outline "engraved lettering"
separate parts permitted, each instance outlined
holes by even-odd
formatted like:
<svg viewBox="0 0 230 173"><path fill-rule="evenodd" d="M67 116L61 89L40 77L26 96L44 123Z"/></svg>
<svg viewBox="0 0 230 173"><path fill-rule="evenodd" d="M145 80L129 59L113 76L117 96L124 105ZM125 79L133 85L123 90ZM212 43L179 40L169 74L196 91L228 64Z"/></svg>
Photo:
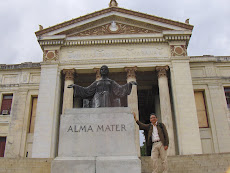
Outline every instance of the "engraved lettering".
<svg viewBox="0 0 230 173"><path fill-rule="evenodd" d="M125 128L125 125L123 124L121 124L121 131L124 131L122 130L127 131Z"/></svg>
<svg viewBox="0 0 230 173"><path fill-rule="evenodd" d="M116 125L116 131L120 131L119 126L120 125Z"/></svg>
<svg viewBox="0 0 230 173"><path fill-rule="evenodd" d="M117 125L111 125L112 129L112 131L114 131L114 127Z"/></svg>
<svg viewBox="0 0 230 173"><path fill-rule="evenodd" d="M88 131L92 131L93 133L93 130L91 126L92 125L90 125L87 131L88 133Z"/></svg>
<svg viewBox="0 0 230 173"><path fill-rule="evenodd" d="M105 131L108 131L106 130L111 131L109 125L107 125Z"/></svg>
<svg viewBox="0 0 230 173"><path fill-rule="evenodd" d="M104 129L103 125L99 126L101 125L98 125L97 129L97 133L99 131L104 131Z"/></svg>
<svg viewBox="0 0 230 173"><path fill-rule="evenodd" d="M73 130L71 126L70 126L68 130L67 131L67 132L72 131L73 133Z"/></svg>
<svg viewBox="0 0 230 173"><path fill-rule="evenodd" d="M86 126L80 126L79 132L82 131L86 132Z"/></svg>

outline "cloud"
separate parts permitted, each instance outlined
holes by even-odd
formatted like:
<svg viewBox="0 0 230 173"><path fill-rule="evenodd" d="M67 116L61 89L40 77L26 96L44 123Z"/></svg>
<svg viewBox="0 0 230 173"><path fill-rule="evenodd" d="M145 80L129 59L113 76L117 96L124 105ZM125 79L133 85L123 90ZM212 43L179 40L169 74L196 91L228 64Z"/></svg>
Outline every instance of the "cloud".
<svg viewBox="0 0 230 173"><path fill-rule="evenodd" d="M68 20L94 12L108 7L109 0L102 0L98 1L92 0L86 0L82 1L70 0L62 1L64 0L19 0L9 0L5 1L0 1L0 16L1 20L0 37L0 47L1 53L0 60L0 64L8 64L26 62L30 61L35 62L42 61L42 51L36 39L34 32L38 30L38 25L41 24L46 28ZM120 7L142 12L177 21L183 22L188 18L190 18L190 24L194 25L193 34L188 49L188 55L198 55L209 54L230 56L230 42L228 38L230 37L230 26L229 21L230 11L228 8L230 4L229 0L185 0L187 1L177 0L148 1L138 0L131 1L125 0L117 0Z"/></svg>

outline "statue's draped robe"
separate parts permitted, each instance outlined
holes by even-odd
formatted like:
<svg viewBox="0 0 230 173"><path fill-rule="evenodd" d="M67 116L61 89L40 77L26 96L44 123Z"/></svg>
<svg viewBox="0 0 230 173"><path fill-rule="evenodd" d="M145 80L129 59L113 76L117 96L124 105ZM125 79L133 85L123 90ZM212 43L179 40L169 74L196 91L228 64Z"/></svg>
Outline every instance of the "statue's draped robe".
<svg viewBox="0 0 230 173"><path fill-rule="evenodd" d="M114 81L110 79L106 78L108 79L103 79L96 81L94 81L91 85L87 87L83 87L78 85L74 85L74 97L79 96L83 98L93 97L92 102L92 107L96 108L99 107L117 107L121 106L120 103L120 98L126 96L130 94L132 89L132 84L128 83L124 85L120 85Z"/></svg>

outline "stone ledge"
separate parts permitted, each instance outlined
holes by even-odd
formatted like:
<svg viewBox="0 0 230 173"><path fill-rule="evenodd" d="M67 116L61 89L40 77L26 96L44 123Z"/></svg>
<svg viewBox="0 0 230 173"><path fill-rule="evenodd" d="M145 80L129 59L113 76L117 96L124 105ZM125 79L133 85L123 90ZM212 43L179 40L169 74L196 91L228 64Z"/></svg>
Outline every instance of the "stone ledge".
<svg viewBox="0 0 230 173"><path fill-rule="evenodd" d="M187 172L206 173L210 172L214 173L218 173L227 171L230 167L230 153L220 153L218 154L208 154L188 155L168 156L168 159L169 173L182 173ZM142 173L151 173L152 171L152 162L150 156L140 157L142 164ZM161 167L161 164L159 160L159 164Z"/></svg>
<svg viewBox="0 0 230 173"><path fill-rule="evenodd" d="M8 64L0 64L0 70L7 70L22 69L39 68L41 67L40 63L25 62L24 63L18 64L6 65Z"/></svg>
<svg viewBox="0 0 230 173"><path fill-rule="evenodd" d="M38 173L50 173L51 171L51 161L54 159L46 159L28 158L0 158L0 173Z"/></svg>

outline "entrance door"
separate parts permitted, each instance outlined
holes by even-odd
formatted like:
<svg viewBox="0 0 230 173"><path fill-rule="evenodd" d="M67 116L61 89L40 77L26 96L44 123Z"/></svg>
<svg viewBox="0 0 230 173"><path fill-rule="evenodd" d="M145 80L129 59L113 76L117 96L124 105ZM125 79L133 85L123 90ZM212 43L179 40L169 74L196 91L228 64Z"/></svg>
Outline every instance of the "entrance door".
<svg viewBox="0 0 230 173"><path fill-rule="evenodd" d="M154 113L155 111L155 107L154 98L155 96L152 89L147 89L145 90L138 90L138 101L139 117L140 121L146 124L150 123L149 118L150 113ZM143 147L142 145L141 150L141 154L144 155L150 156L151 154L151 148L150 148L144 144L145 146ZM147 140L147 131L144 131L145 141ZM146 151L143 151L144 150Z"/></svg>
<svg viewBox="0 0 230 173"><path fill-rule="evenodd" d="M0 157L4 157L5 147L6 141L6 137L0 137Z"/></svg>

